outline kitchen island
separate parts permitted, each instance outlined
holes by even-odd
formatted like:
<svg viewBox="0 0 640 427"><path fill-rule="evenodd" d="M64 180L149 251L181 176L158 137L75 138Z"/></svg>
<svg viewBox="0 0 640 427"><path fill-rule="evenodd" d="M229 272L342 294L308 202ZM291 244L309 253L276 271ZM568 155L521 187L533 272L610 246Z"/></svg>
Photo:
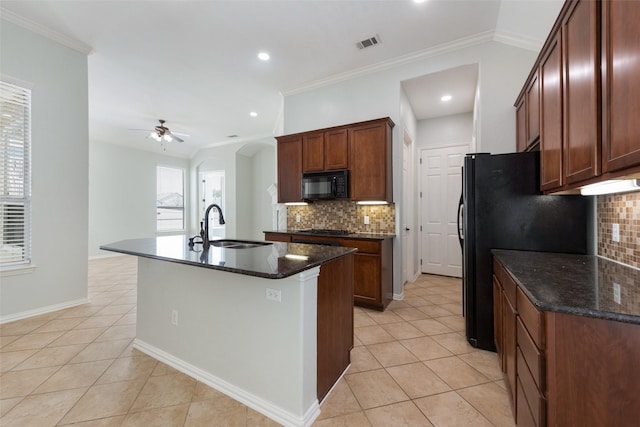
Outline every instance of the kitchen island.
<svg viewBox="0 0 640 427"><path fill-rule="evenodd" d="M353 345L353 249L302 244L257 242L255 247L210 246L206 251L198 243L191 248L186 236L166 236L154 238L126 240L102 246L104 250L138 256L138 279L136 348L215 388L284 425L309 426L319 414L319 403L350 364L349 352Z"/></svg>
<svg viewBox="0 0 640 427"><path fill-rule="evenodd" d="M494 260L494 312L496 345L518 425L578 426L635 425L640 417L640 286L640 270L595 256L503 250L493 250Z"/></svg>

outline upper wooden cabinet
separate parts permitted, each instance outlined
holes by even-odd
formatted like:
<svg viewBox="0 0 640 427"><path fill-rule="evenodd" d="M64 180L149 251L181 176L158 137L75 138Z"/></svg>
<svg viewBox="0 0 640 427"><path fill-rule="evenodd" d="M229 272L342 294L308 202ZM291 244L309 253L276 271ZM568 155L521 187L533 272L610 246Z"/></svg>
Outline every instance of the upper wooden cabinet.
<svg viewBox="0 0 640 427"><path fill-rule="evenodd" d="M561 32L558 32L552 42L547 48L542 57L539 70L540 78L540 139L541 163L540 173L542 190L550 190L560 187L564 184L563 151L563 105L561 39Z"/></svg>
<svg viewBox="0 0 640 427"><path fill-rule="evenodd" d="M349 169L348 146L348 134L347 129L336 129L331 131L303 134L303 172L310 172L334 170Z"/></svg>
<svg viewBox="0 0 640 427"><path fill-rule="evenodd" d="M576 192L581 186L614 178L637 176L640 172L640 122L636 118L640 112L640 61L636 60L640 55L640 1L611 1L567 0L516 103L516 122L518 129L518 150L522 149L522 135L533 136L528 126L521 130L524 113L535 100L528 104L527 97L537 74L539 82L539 116L541 163L541 189L547 192Z"/></svg>
<svg viewBox="0 0 640 427"><path fill-rule="evenodd" d="M530 77L528 81L515 104L516 110L516 147L517 151L523 151L530 150L536 146L539 140L540 133L539 120L539 82L538 73L534 72Z"/></svg>
<svg viewBox="0 0 640 427"><path fill-rule="evenodd" d="M350 186L350 199L356 201L393 201L392 182L392 131L393 123L390 119L385 118L354 126L349 128Z"/></svg>
<svg viewBox="0 0 640 427"><path fill-rule="evenodd" d="M605 1L602 6L602 116L603 172L617 171L640 164L640 92L640 1Z"/></svg>
<svg viewBox="0 0 640 427"><path fill-rule="evenodd" d="M599 44L600 40L599 29L599 2L586 0L572 1L562 21L564 89L564 148L565 176L568 184L579 182L600 175L600 114L599 95L600 67Z"/></svg>
<svg viewBox="0 0 640 427"><path fill-rule="evenodd" d="M350 183L349 194L352 201L393 201L392 184L392 135L393 121L387 117L369 121L277 137L278 145L278 199L280 203L301 201L301 177L303 172L315 172L348 169Z"/></svg>
<svg viewBox="0 0 640 427"><path fill-rule="evenodd" d="M301 201L301 185L302 163L302 148L303 138L299 135L277 137L277 162L278 192L278 202L281 203Z"/></svg>

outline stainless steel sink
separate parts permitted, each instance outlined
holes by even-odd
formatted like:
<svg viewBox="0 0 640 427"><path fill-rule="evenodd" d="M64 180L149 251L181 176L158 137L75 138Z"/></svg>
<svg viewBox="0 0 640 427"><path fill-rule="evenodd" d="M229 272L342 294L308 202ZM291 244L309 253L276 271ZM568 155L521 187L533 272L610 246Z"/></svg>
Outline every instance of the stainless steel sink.
<svg viewBox="0 0 640 427"><path fill-rule="evenodd" d="M263 246L269 245L273 244L270 242L248 241L244 240L222 239L220 240L216 240L210 241L210 245L213 246L232 249L245 249Z"/></svg>

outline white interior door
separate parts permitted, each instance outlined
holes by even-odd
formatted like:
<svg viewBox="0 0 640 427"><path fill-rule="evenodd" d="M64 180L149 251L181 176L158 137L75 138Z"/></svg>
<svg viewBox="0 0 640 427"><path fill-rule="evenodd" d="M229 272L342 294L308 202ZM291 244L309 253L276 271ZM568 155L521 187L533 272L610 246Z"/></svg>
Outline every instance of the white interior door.
<svg viewBox="0 0 640 427"><path fill-rule="evenodd" d="M412 139L405 133L404 137L403 152L403 197L402 220L403 256L403 272L402 279L404 283L412 280L415 273L413 262L413 240L415 237L413 222L414 224L414 201L412 197L414 185L412 177Z"/></svg>
<svg viewBox="0 0 640 427"><path fill-rule="evenodd" d="M422 272L426 273L457 277L462 277L462 256L457 233L457 210L462 187L462 167L464 156L468 151L468 145L429 149L421 150L421 217L422 231L421 235L422 257Z"/></svg>

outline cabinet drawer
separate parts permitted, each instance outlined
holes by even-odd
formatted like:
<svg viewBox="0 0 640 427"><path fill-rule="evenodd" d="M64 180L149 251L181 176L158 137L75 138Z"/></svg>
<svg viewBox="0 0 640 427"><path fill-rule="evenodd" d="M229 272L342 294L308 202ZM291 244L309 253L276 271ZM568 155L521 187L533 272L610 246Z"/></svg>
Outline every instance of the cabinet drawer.
<svg viewBox="0 0 640 427"><path fill-rule="evenodd" d="M512 305L517 312L519 308L517 302L516 292L517 286L515 282L511 276L505 269L501 278L501 283L505 293L509 301Z"/></svg>
<svg viewBox="0 0 640 427"><path fill-rule="evenodd" d="M516 423L518 427L536 427L536 423L526 400L522 398L517 398L516 407ZM524 396L523 388L521 383L518 379L517 384L517 396Z"/></svg>
<svg viewBox="0 0 640 427"><path fill-rule="evenodd" d="M504 269L501 263L494 256L493 261L493 272L498 281L499 281L501 285L503 281L503 276Z"/></svg>
<svg viewBox="0 0 640 427"><path fill-rule="evenodd" d="M541 426L545 425L545 401L532 376L524 359L522 352L518 348L517 355L517 371L519 391L517 396L518 402L517 406L518 410L518 426L520 426L520 408L523 406L520 401L522 400L526 401L526 405L529 409L534 421L534 425Z"/></svg>
<svg viewBox="0 0 640 427"><path fill-rule="evenodd" d="M342 239L341 242L342 246L356 248L358 249L359 253L366 253L380 255L380 242L373 240L360 240L346 239Z"/></svg>
<svg viewBox="0 0 640 427"><path fill-rule="evenodd" d="M518 319L517 326L517 342L518 346L535 382L537 387L541 390L545 390L545 377L544 354L539 351L520 319Z"/></svg>
<svg viewBox="0 0 640 427"><path fill-rule="evenodd" d="M291 235L283 233L267 232L265 232L265 240L269 241L290 242L291 242Z"/></svg>
<svg viewBox="0 0 640 427"><path fill-rule="evenodd" d="M544 345L543 334L544 330L542 313L538 310L519 287L517 290L517 309L521 319L525 327L538 348L539 350L544 350Z"/></svg>

